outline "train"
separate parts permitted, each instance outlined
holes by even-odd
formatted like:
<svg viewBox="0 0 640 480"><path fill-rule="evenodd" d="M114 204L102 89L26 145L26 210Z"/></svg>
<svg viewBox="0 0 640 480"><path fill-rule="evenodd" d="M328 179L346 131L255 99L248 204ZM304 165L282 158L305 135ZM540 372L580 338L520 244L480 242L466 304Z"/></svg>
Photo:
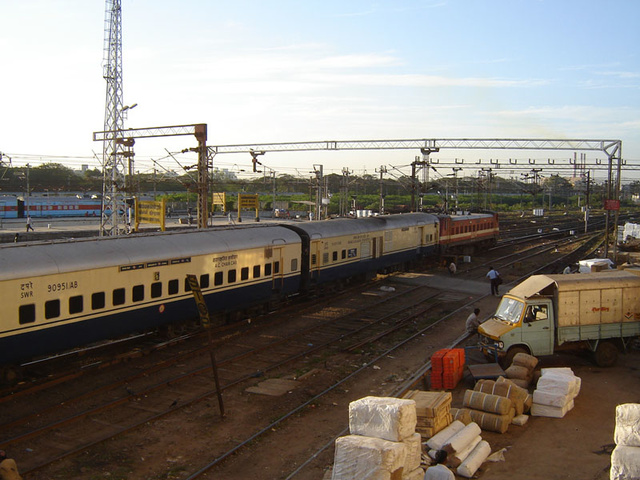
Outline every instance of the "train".
<svg viewBox="0 0 640 480"><path fill-rule="evenodd" d="M414 213L352 219L346 218L317 221L237 225L196 230L44 242L4 244L0 246L0 303L4 306L0 321L0 365L16 365L27 360L95 342L170 325L199 314L186 275L195 275L210 313L242 312L334 283L404 267L422 259L437 258L443 254L466 253L495 244L499 233L498 214L492 212L455 216Z"/></svg>
<svg viewBox="0 0 640 480"><path fill-rule="evenodd" d="M0 198L0 218L25 218L29 215L34 218L50 218L73 217L101 217L102 205L101 199L72 196L30 196L27 203L24 199L8 195L2 195Z"/></svg>

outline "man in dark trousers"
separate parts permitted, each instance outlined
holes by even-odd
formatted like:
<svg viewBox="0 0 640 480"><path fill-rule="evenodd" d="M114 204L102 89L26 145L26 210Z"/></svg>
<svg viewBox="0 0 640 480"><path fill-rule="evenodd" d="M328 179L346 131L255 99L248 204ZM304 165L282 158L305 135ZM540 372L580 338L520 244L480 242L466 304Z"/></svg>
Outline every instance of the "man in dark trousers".
<svg viewBox="0 0 640 480"><path fill-rule="evenodd" d="M498 291L501 281L499 272L491 266L489 271L486 276L490 279L491 287L491 294L499 297L499 291Z"/></svg>

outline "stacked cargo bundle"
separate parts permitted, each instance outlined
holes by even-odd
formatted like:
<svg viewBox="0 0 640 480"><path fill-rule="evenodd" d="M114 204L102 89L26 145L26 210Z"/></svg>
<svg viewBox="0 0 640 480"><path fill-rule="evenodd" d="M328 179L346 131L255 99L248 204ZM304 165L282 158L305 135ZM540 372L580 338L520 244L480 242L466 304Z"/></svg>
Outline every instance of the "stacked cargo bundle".
<svg viewBox="0 0 640 480"><path fill-rule="evenodd" d="M405 394L403 398L414 400L416 404L417 423L416 432L420 433L424 438L429 438L448 426L452 422L451 409L452 396L450 392L431 392L415 390L410 390Z"/></svg>
<svg viewBox="0 0 640 480"><path fill-rule="evenodd" d="M480 425L482 429L501 433L505 433L515 416L516 410L511 399L507 397L485 393L480 391L472 390L467 390L464 395L463 404L464 410L468 411L473 421Z"/></svg>
<svg viewBox="0 0 640 480"><path fill-rule="evenodd" d="M459 348L457 349L442 349L433 354L431 358L431 389L454 389L462 378L465 361L464 349Z"/></svg>
<svg viewBox="0 0 640 480"><path fill-rule="evenodd" d="M426 442L429 449L429 456L435 459L435 453L439 450L444 450L448 453L446 465L456 469L457 474L466 478L471 478L491 453L491 449L488 443L482 439L480 435L481 431L480 426L474 422L472 422L465 426L462 422L456 420L448 427L437 434Z"/></svg>
<svg viewBox="0 0 640 480"><path fill-rule="evenodd" d="M534 370L539 360L534 356L523 353L517 353L514 357L512 363L505 371L506 377L511 380L517 385L525 389L529 388L533 375Z"/></svg>
<svg viewBox="0 0 640 480"><path fill-rule="evenodd" d="M350 435L338 438L335 445L335 454L332 480L372 479L391 480L422 480L424 473L421 467L421 435L415 432L416 422L416 412L414 400L379 397L366 397L349 404L349 423Z"/></svg>
<svg viewBox="0 0 640 480"><path fill-rule="evenodd" d="M561 367L559 368L543 368L541 371L541 376L537 383L537 387L533 394L533 404L531 408L531 416L542 416L556 418L561 418L574 407L574 398L579 394L581 383L581 379L574 375L573 371L567 367Z"/></svg>
<svg viewBox="0 0 640 480"><path fill-rule="evenodd" d="M616 446L612 453L611 461L610 480L631 480L640 478L640 404L624 404L616 406L616 424L614 434L614 438Z"/></svg>

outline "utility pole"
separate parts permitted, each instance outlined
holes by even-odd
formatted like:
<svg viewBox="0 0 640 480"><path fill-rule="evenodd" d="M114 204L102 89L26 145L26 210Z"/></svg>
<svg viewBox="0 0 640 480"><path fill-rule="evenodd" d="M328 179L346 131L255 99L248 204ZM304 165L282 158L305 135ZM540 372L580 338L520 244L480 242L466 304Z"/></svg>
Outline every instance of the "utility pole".
<svg viewBox="0 0 640 480"><path fill-rule="evenodd" d="M452 167L454 179L455 181L455 209L458 210L458 180L457 173L462 170L462 167Z"/></svg>
<svg viewBox="0 0 640 480"><path fill-rule="evenodd" d="M348 167L344 167L342 170L342 179L340 199L340 216L346 217L349 207L349 178L350 172Z"/></svg>
<svg viewBox="0 0 640 480"><path fill-rule="evenodd" d="M379 169L380 177L380 182L379 189L380 187L379 195L380 203L379 210L379 214L382 215L385 213L385 195L383 189L383 175L387 173L387 171L386 166L382 165Z"/></svg>
<svg viewBox="0 0 640 480"><path fill-rule="evenodd" d="M315 216L315 220L321 220L322 209L323 187L323 165L319 164L313 164L314 171L316 178L316 189Z"/></svg>

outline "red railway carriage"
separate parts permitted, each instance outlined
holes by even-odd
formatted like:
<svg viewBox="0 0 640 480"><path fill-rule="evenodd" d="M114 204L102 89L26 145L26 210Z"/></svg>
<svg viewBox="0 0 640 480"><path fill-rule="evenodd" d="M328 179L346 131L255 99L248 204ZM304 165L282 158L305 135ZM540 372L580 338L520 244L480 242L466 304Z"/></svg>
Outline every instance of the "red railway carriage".
<svg viewBox="0 0 640 480"><path fill-rule="evenodd" d="M456 253L468 255L472 254L480 248L487 248L495 245L499 234L498 213L476 213L478 214L440 216L440 236L439 241L441 253Z"/></svg>

